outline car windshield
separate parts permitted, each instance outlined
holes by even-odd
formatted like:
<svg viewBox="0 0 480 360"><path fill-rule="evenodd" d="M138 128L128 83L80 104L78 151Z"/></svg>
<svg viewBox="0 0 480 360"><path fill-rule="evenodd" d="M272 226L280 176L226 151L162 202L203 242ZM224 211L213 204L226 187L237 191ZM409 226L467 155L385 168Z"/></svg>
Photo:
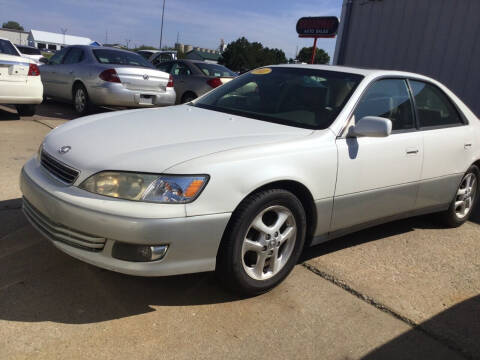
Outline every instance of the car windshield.
<svg viewBox="0 0 480 360"><path fill-rule="evenodd" d="M194 63L202 72L204 74L207 76L218 77L235 77L236 75L234 72L227 68L221 65L205 63Z"/></svg>
<svg viewBox="0 0 480 360"><path fill-rule="evenodd" d="M23 54L30 55L41 55L41 53L39 49L31 47L19 46L17 46L18 50Z"/></svg>
<svg viewBox="0 0 480 360"><path fill-rule="evenodd" d="M317 70L308 68L272 67L257 69L238 77L216 89L196 101L193 105L198 107L286 125L312 129L325 129L331 125L363 77L355 74L332 71Z"/></svg>
<svg viewBox="0 0 480 360"><path fill-rule="evenodd" d="M132 52L107 49L96 49L92 51L98 61L103 64L126 65L133 66L146 67L153 68L152 64L147 61L140 55Z"/></svg>
<svg viewBox="0 0 480 360"><path fill-rule="evenodd" d="M20 55L15 48L11 42L7 40L0 39L0 53L9 55L20 56Z"/></svg>

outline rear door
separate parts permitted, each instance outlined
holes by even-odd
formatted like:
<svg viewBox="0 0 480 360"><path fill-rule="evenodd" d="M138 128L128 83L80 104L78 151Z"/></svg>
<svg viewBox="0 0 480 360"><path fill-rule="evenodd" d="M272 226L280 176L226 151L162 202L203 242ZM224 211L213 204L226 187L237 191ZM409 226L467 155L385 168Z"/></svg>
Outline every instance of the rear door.
<svg viewBox="0 0 480 360"><path fill-rule="evenodd" d="M417 202L417 208L442 207L447 205L452 201L461 178L473 161L471 157L473 134L467 125L467 121L463 117L450 98L438 87L434 84L417 80L409 80L415 102L420 129L424 138L424 162L421 174L421 182Z"/></svg>
<svg viewBox="0 0 480 360"><path fill-rule="evenodd" d="M53 97L62 97L62 88L60 80L59 72L61 72L62 62L69 49L70 48L64 48L56 53L49 59L48 64L42 65L40 70L42 82L44 86L44 94Z"/></svg>
<svg viewBox="0 0 480 360"><path fill-rule="evenodd" d="M62 61L62 65L57 67L57 74L56 74L58 81L57 88L58 92L58 96L64 99L72 100L73 83L75 79L79 72L79 68L80 64L84 58L84 50L80 48L76 47L72 47L65 56Z"/></svg>
<svg viewBox="0 0 480 360"><path fill-rule="evenodd" d="M342 230L408 212L414 209L422 166L423 140L421 132L417 131L413 107L406 79L378 79L364 93L354 112L354 121L358 121L365 116L378 116L390 119L392 123L392 134L384 138L364 137L341 137L337 139L338 159L338 171L331 231Z"/></svg>
<svg viewBox="0 0 480 360"><path fill-rule="evenodd" d="M174 86L177 97L177 103L180 103L183 95L186 91L192 90L189 84L189 79L192 75L191 69L182 61L174 61L171 68L170 73L173 77L174 82Z"/></svg>

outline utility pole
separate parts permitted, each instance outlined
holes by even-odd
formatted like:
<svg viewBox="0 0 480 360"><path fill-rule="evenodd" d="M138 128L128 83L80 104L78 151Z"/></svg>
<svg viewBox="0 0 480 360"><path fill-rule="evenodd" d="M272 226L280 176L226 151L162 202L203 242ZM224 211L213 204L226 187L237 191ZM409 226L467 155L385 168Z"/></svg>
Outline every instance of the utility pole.
<svg viewBox="0 0 480 360"><path fill-rule="evenodd" d="M108 44L108 29L106 29L105 38L105 43Z"/></svg>
<svg viewBox="0 0 480 360"><path fill-rule="evenodd" d="M163 0L162 14L161 25L161 32L160 37L159 50L163 49L162 48L163 29L164 15L165 4L165 0Z"/></svg>
<svg viewBox="0 0 480 360"><path fill-rule="evenodd" d="M63 35L63 46L67 45L65 43L65 35L68 30L67 28L62 28L60 29Z"/></svg>

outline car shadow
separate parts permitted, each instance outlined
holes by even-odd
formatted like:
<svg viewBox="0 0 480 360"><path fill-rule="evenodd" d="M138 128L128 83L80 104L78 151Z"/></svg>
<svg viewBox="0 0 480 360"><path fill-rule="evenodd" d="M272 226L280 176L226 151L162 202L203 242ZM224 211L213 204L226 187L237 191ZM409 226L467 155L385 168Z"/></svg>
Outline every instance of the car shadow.
<svg viewBox="0 0 480 360"><path fill-rule="evenodd" d="M381 360L385 359L394 360L433 358L439 359L439 357L433 357L430 350L424 347L418 346L423 343L420 338L426 333L432 340L432 347L439 342L458 354L459 358L476 359L480 359L480 321L480 295L476 295L453 306L420 324L416 327L406 332L383 345L375 349L362 358L365 360ZM450 359L449 354L441 358ZM423 353L423 356L414 356L418 353Z"/></svg>
<svg viewBox="0 0 480 360"><path fill-rule="evenodd" d="M15 108L3 105L1 105L0 108L0 121L4 121L19 120L20 118Z"/></svg>

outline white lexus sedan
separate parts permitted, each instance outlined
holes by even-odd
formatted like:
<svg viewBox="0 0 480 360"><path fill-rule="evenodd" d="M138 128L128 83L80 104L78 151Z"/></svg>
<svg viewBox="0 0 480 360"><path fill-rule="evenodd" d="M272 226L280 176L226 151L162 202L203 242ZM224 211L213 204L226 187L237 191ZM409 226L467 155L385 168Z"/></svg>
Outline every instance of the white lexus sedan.
<svg viewBox="0 0 480 360"><path fill-rule="evenodd" d="M0 104L8 104L15 105L20 116L31 116L35 115L36 105L43 101L43 86L41 81L39 68L34 60L22 57L20 53L16 48L9 40L0 38Z"/></svg>
<svg viewBox="0 0 480 360"><path fill-rule="evenodd" d="M281 282L295 266L304 247L318 244L371 225L430 212L449 227L459 226L468 219L476 202L480 161L480 124L476 116L445 86L427 77L411 73L313 65L285 65L256 69L237 78L188 104L169 108L135 110L101 114L74 120L53 130L45 139L37 155L25 164L21 177L25 214L35 227L65 253L94 265L123 273L145 276L158 276L209 271L215 271L222 282L236 291L251 295L265 292Z"/></svg>

